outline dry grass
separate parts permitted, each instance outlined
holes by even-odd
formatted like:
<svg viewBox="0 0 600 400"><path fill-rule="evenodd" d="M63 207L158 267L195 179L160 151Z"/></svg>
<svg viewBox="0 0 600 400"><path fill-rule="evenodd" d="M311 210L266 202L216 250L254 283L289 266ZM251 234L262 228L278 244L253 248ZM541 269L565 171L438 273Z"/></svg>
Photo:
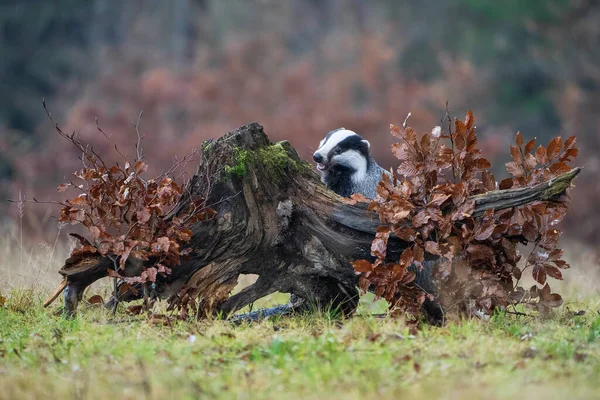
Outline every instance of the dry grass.
<svg viewBox="0 0 600 400"><path fill-rule="evenodd" d="M8 233L0 237L0 273L4 277L0 281L0 292L5 292L17 289L33 289L38 293L47 294L51 292L62 279L57 272L68 255L71 244L66 240L64 232L59 231L50 243L43 241L33 245L25 243L21 246L19 235L12 233Z"/></svg>

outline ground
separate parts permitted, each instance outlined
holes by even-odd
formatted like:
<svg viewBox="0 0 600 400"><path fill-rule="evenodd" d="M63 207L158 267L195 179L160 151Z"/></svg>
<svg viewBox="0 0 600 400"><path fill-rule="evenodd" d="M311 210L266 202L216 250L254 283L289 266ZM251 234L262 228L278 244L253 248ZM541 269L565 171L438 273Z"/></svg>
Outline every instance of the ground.
<svg viewBox="0 0 600 400"><path fill-rule="evenodd" d="M76 319L68 320L55 314L59 304L43 309L41 283L54 279L53 271L45 276L48 260L45 256L35 288L28 290L0 285L5 301L0 310L0 399L43 398L137 399L192 398L341 398L398 398L505 399L517 397L531 399L579 399L600 398L600 298L597 293L598 285L579 269L569 271L574 278L560 288L567 303L549 317L527 316L500 313L485 321L477 319L453 322L442 328L424 327L412 336L403 321L369 315L372 302L363 299L360 316L335 321L326 313L276 319L236 326L224 321L174 322L168 325L150 323L144 316L127 316L120 308L115 315L98 306L83 304ZM105 289L95 286L85 298ZM18 281L14 272L7 275ZM281 301L277 296L267 301Z"/></svg>

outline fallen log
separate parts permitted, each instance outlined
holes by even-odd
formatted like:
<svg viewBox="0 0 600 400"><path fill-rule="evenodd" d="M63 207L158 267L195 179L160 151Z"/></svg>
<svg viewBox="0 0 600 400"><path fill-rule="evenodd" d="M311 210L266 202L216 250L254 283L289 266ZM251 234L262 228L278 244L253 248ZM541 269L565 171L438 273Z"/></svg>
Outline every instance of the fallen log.
<svg viewBox="0 0 600 400"><path fill-rule="evenodd" d="M176 302L184 291L186 296L201 299L197 315L205 316L217 313L229 315L265 296L277 291L292 294L296 304L307 306L331 306L345 313L353 313L358 303L357 277L349 262L359 259L371 259L370 248L379 221L376 213L368 211L365 203L352 204L326 188L309 164L301 160L293 147L287 141L272 144L258 123L250 123L216 140L203 143L202 156L197 172L185 188L182 200L165 218L172 218L182 212L197 198L205 198L207 205L216 211L215 219L196 223L192 226L193 236L189 243L191 255L153 288L156 297ZM533 187L489 192L473 197L476 217L491 208L499 210L538 201L552 201L564 193L581 169L576 168L556 178ZM70 316L74 313L86 287L100 278L106 277L114 262L107 257L96 256L83 259L67 259L60 272L65 280L48 304L64 289L65 310ZM124 276L138 276L144 268L143 261L130 258L120 274ZM257 274L256 282L235 295L230 295L241 274ZM396 259L406 246L400 239L391 238L388 256ZM427 278L427 269L418 274L417 280L427 291L436 292ZM436 305L427 304L429 314L436 314ZM433 257L428 264L429 268L436 262Z"/></svg>

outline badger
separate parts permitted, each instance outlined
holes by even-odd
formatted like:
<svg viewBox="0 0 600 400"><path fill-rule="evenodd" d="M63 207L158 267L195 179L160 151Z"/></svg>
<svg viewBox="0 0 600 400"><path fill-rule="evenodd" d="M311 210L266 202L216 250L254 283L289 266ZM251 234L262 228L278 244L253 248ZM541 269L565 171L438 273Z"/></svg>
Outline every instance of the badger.
<svg viewBox="0 0 600 400"><path fill-rule="evenodd" d="M328 133L320 143L317 151L313 154L313 158L321 175L321 179L329 189L344 197L348 197L355 193L359 193L370 199L376 198L376 187L383 177L387 176L391 178L391 174L380 166L369 154L370 143L355 132L344 128L339 128ZM432 269L438 261L436 257L428 257L422 264L423 268L417 268L414 264L409 268L417 274L415 283L425 291L432 294L437 298L437 290L431 279ZM426 317L433 325L439 325L443 323L443 311L437 301L427 298L423 305Z"/></svg>
<svg viewBox="0 0 600 400"><path fill-rule="evenodd" d="M329 189L344 197L348 197L355 193L361 194L368 198L373 199L376 195L376 187L381 180L383 174L391 175L383 168L369 155L370 143L355 132L344 128L339 128L328 133L325 138L321 140L319 147L313 155L313 159L317 164L317 168L321 175L321 179Z"/></svg>

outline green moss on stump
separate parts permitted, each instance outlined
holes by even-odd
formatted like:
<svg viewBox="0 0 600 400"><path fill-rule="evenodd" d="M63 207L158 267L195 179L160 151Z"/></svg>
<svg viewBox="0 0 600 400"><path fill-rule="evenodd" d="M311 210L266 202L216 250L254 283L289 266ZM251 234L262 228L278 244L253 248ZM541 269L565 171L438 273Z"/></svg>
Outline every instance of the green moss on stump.
<svg viewBox="0 0 600 400"><path fill-rule="evenodd" d="M235 163L233 166L227 165L225 167L225 174L229 180L234 175L240 178L242 178L246 175L247 171L247 164L250 158L250 152L246 150L234 149L234 159Z"/></svg>
<svg viewBox="0 0 600 400"><path fill-rule="evenodd" d="M226 165L225 170L226 178L231 179L234 175L242 179L246 174L248 169L251 165L262 164L278 182L285 176L285 171L302 171L310 168L305 162L295 160L291 157L288 149L292 149L287 141L282 141L265 148L254 151L236 149L234 153L234 165Z"/></svg>

